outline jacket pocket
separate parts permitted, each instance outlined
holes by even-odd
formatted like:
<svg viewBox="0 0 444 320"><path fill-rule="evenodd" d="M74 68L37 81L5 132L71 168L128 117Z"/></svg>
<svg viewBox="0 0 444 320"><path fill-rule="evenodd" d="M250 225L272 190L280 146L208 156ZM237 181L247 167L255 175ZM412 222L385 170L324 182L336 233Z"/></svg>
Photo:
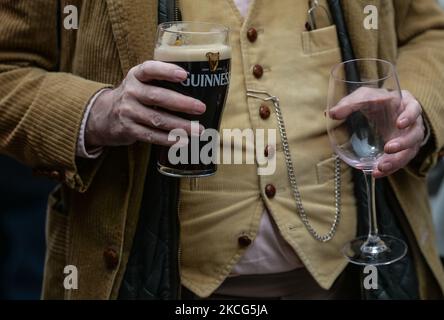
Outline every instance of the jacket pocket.
<svg viewBox="0 0 444 320"><path fill-rule="evenodd" d="M339 49L338 39L335 24L327 27L310 31L306 31L302 32L302 40L303 54L310 55L336 49Z"/></svg>

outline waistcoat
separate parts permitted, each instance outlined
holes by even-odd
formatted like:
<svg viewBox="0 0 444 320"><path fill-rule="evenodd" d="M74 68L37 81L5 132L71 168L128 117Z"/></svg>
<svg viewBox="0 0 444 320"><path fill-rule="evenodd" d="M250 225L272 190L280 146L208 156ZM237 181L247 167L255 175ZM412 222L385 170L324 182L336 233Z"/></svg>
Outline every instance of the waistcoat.
<svg viewBox="0 0 444 320"><path fill-rule="evenodd" d="M181 253L180 260L182 284L201 297L210 295L224 280L256 235L264 205L269 210L282 236L296 252L305 266L321 287L328 289L347 264L341 253L342 246L356 235L356 208L354 199L351 169L341 162L341 220L335 236L330 242L322 243L314 239L300 220L289 182L276 118L272 103L246 97L246 89L263 90L279 97L302 201L311 225L321 234L328 232L333 221L335 209L334 183L334 159L327 135L324 115L330 70L341 58L335 27L329 26L309 32L305 30L308 6L307 2L286 0L278 1L253 0L249 13L244 20L232 0L180 0L183 21L207 21L220 23L231 27L230 42L232 49L232 63L230 89L220 129L263 129L270 134L275 130L277 144L270 156L275 157L276 169L272 175L258 175L258 161L253 164L220 164L215 176L200 179L195 186L186 179L181 180L179 215L181 226ZM246 153L246 146L232 141L231 148ZM257 30L257 39L252 42L248 35L251 28ZM263 108L267 108L272 112L268 118L263 118ZM272 196L267 192L272 184L276 192ZM258 68L264 70L258 78ZM221 146L225 143L222 135Z"/></svg>

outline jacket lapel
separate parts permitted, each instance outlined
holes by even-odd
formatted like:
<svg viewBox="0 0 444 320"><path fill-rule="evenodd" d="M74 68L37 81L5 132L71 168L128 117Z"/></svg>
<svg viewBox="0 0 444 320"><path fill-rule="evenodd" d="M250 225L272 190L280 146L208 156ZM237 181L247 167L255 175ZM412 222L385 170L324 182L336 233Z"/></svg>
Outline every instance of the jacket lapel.
<svg viewBox="0 0 444 320"><path fill-rule="evenodd" d="M128 72L130 68L147 60L152 58L155 37L157 25L157 0L106 0L108 11L116 44L119 52L121 67L124 75Z"/></svg>

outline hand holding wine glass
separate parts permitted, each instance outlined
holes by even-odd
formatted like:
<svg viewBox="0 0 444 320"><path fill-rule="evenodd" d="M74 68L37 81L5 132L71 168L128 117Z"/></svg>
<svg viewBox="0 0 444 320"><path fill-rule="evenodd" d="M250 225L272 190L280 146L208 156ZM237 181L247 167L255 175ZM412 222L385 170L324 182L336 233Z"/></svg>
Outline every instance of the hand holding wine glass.
<svg viewBox="0 0 444 320"><path fill-rule="evenodd" d="M328 98L327 125L328 134L332 147L341 159L354 168L362 170L366 178L369 215L369 230L368 235L354 239L344 247L343 254L353 263L363 265L383 265L392 263L399 260L406 254L407 248L406 244L401 240L389 235L379 235L378 230L374 199L375 177L381 177L390 174L408 164L416 155L424 138L424 127L419 103L406 91L401 92L395 67L389 62L376 59L358 59L341 63L334 67L331 74ZM352 73L359 74L359 81L348 81L346 76Z"/></svg>
<svg viewBox="0 0 444 320"><path fill-rule="evenodd" d="M385 154L381 156L373 172L374 178L379 178L387 176L406 166L417 154L424 140L425 134L425 129L421 106L409 91L403 90L402 92L401 102L398 101L397 95L383 88L379 89L365 87L361 87L345 97L335 106L329 110L329 116L335 120L341 120L345 119L352 113L360 110L370 121L378 125L378 129L385 141L384 150ZM368 105L377 105L380 104L386 104L391 105L391 110L396 118L397 136L390 137L391 128L389 123L385 123L384 112L383 108L372 108Z"/></svg>

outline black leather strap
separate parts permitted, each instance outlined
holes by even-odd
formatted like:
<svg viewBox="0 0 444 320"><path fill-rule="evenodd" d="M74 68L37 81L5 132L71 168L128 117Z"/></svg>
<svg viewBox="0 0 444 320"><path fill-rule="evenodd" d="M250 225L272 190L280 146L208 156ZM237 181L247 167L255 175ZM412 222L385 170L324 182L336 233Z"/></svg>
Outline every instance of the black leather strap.
<svg viewBox="0 0 444 320"><path fill-rule="evenodd" d="M355 59L355 55L350 39L345 19L344 20L343 12L340 0L328 0L328 3L332 18L336 26L339 44L341 49L342 59L343 61L347 61ZM350 81L359 81L360 77L359 72L356 66L352 64L349 64L346 70L346 78Z"/></svg>

